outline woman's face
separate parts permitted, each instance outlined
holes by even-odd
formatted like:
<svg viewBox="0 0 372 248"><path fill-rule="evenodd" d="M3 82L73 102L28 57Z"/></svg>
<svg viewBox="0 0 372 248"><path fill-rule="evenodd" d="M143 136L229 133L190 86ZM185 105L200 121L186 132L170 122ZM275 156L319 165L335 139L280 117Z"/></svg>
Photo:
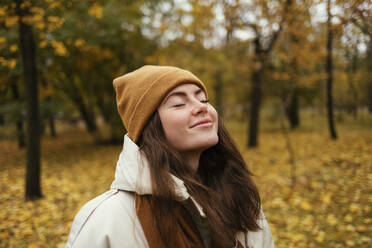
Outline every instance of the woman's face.
<svg viewBox="0 0 372 248"><path fill-rule="evenodd" d="M163 100L158 109L159 114L165 135L169 143L176 149L181 152L191 152L193 151L200 152L217 144L218 140L217 129L218 131L218 122L217 113L213 106L209 104L204 91L195 84L183 84L173 89Z"/></svg>

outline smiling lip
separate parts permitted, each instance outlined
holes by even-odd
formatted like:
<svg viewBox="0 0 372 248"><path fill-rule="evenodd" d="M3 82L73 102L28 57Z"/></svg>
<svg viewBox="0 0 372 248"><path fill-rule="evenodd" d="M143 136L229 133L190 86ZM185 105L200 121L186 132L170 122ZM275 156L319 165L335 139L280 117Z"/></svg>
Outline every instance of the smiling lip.
<svg viewBox="0 0 372 248"><path fill-rule="evenodd" d="M202 120L192 125L190 128L195 128L193 127L200 126L207 127L211 126L212 122L210 119L205 119L203 120Z"/></svg>

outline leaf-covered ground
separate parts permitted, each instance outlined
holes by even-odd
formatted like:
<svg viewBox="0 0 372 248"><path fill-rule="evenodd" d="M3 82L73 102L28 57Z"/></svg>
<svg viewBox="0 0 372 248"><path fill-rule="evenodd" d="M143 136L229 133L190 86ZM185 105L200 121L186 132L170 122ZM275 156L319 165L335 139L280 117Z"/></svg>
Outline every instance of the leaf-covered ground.
<svg viewBox="0 0 372 248"><path fill-rule="evenodd" d="M277 247L372 247L372 216L371 212L372 200L371 188L372 174L372 130L367 128L360 129L348 128L340 129L340 138L336 141L331 141L326 130L315 130L309 127L289 133L295 153L297 183L293 191L290 187L290 168L284 136L280 131L271 131L268 127L260 136L260 147L252 150L244 149L245 140L244 127L239 124L233 123L228 125L251 170L256 174L255 179L260 190L265 214L269 222ZM73 217L85 202L108 189L114 176L116 161L121 150L121 146L94 146L90 137L80 129L60 129L60 136L56 139L44 137L42 144L42 187L44 198L34 202L24 202L25 152L19 150L13 139L0 139L0 247L63 247L66 241Z"/></svg>

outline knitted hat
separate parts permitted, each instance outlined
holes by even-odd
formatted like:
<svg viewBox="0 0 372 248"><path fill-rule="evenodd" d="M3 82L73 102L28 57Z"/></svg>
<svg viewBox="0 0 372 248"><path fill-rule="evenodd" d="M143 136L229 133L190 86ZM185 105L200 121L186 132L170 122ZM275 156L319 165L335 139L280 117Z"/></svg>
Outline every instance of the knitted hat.
<svg viewBox="0 0 372 248"><path fill-rule="evenodd" d="M188 83L192 83L197 85L205 91L205 94L207 94L206 88L202 82L194 75L190 72L176 67L166 66L156 66L148 65L140 68L115 79L114 79L113 83L116 93L117 108L121 118L130 138L136 143L146 123L150 117L160 104L165 96L174 88L182 84Z"/></svg>

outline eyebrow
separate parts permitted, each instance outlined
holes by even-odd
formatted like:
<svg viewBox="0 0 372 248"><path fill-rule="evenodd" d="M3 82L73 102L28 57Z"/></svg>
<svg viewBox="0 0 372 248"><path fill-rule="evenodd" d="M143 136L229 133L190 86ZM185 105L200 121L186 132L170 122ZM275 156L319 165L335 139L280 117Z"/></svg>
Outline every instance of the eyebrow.
<svg viewBox="0 0 372 248"><path fill-rule="evenodd" d="M188 95L185 92L181 91L176 91L174 92L173 92L165 98L164 103L166 103L169 99L170 97L175 96L179 96L184 97ZM203 91L200 87L198 90L194 91L194 95L197 95L203 92Z"/></svg>

